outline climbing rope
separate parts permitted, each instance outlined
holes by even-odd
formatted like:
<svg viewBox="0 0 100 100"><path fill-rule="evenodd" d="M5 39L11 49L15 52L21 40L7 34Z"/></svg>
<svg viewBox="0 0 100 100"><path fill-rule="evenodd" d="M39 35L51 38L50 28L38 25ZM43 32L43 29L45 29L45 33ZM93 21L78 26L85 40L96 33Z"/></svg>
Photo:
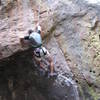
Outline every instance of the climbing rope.
<svg viewBox="0 0 100 100"><path fill-rule="evenodd" d="M40 10L41 0L39 0L38 13L38 24L40 24ZM51 6L49 5L51 1L52 0L47 0L48 4L47 14L47 17L49 12L51 8Z"/></svg>
<svg viewBox="0 0 100 100"><path fill-rule="evenodd" d="M39 3L38 12L38 25L40 22L40 5Z"/></svg>
<svg viewBox="0 0 100 100"><path fill-rule="evenodd" d="M38 12L38 24L40 24L40 10L41 0L39 0Z"/></svg>

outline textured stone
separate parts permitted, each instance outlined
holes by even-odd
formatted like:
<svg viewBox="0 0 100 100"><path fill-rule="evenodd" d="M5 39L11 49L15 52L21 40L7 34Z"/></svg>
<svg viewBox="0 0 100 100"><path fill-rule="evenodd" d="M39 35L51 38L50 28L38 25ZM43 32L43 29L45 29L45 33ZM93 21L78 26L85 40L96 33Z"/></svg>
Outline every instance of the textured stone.
<svg viewBox="0 0 100 100"><path fill-rule="evenodd" d="M3 3L2 7L0 7L0 59L2 59L10 56L17 52L24 50L28 48L27 42L26 45L23 49L20 43L19 38L24 36L27 35L27 31L31 28L31 29L35 29L36 24L38 21L38 8L40 4L40 13L41 11L40 19L40 23L42 27L44 35L43 36L48 42L47 48L51 53L53 57L57 56L56 59L60 57L61 56L57 53L58 47L62 52L63 56L65 56L65 59L64 58L60 59L56 62L57 66L55 67L61 68L58 72L62 73L63 69L61 66L64 64L62 60L62 59L66 60L68 62L69 60L70 69L68 65L67 68L65 72L68 71L68 75L69 74L71 70L75 76L75 79L77 79L77 82L81 83L82 88L82 92L84 96L85 99L92 100L91 98L93 98L95 91L95 86L98 88L97 91L100 91L99 87L100 83L98 80L100 80L100 73L99 69L100 65L100 38L99 40L100 31L99 26L100 28L100 16L99 11L100 13L100 7L99 5L95 5L87 4L83 1L81 0L56 0L54 1L50 0L50 2L46 1L41 1L37 2L36 0L18 0L14 2L12 1L14 0L8 0L8 2L4 2L6 1L4 0ZM86 86L87 83L93 85L94 87L91 92L87 85ZM57 45L53 44L54 40L54 38L57 43ZM92 72L89 73L89 72L91 68ZM57 99L59 97L55 96L56 100ZM100 92L96 93L99 95ZM48 10L45 12L43 11ZM98 98L99 96L95 97ZM44 14L41 13L44 12ZM54 34L55 38L53 36ZM51 39L52 41L49 40ZM13 96L14 98L14 93Z"/></svg>

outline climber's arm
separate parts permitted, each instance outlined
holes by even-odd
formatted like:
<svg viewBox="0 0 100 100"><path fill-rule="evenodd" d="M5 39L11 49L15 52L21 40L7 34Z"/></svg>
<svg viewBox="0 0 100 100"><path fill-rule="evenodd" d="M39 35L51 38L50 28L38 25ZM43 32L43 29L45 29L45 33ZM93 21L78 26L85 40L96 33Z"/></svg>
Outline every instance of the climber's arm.
<svg viewBox="0 0 100 100"><path fill-rule="evenodd" d="M29 36L20 36L20 42L22 47L24 47L25 44L25 40L29 40Z"/></svg>
<svg viewBox="0 0 100 100"><path fill-rule="evenodd" d="M26 40L29 40L29 36L24 36L25 41Z"/></svg>
<svg viewBox="0 0 100 100"><path fill-rule="evenodd" d="M43 37L43 32L40 30L42 30L40 25L38 23L37 26L37 32L42 35L40 36Z"/></svg>

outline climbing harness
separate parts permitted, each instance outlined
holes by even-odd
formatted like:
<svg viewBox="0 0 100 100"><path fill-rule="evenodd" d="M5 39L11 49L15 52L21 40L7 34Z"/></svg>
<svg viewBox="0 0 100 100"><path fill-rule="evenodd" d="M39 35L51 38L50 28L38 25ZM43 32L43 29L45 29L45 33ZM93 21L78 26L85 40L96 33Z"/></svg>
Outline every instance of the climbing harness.
<svg viewBox="0 0 100 100"><path fill-rule="evenodd" d="M40 48L36 48L34 51L34 54L35 56L40 58L46 55L47 53L47 49L46 51L45 47L38 47Z"/></svg>

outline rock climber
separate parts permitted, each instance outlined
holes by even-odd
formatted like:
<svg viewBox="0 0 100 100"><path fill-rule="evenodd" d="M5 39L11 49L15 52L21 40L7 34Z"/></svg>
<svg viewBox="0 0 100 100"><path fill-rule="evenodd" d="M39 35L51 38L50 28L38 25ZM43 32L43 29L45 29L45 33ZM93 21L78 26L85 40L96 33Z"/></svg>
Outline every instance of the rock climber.
<svg viewBox="0 0 100 100"><path fill-rule="evenodd" d="M43 66L41 62L41 61L43 58L47 59L50 65L50 71L49 76L55 76L56 74L54 71L54 66L52 58L50 54L46 48L42 46L42 39L41 35L42 37L41 27L39 24L36 29L38 30L35 32L33 30L29 30L28 33L29 35L28 36L24 36L24 37L20 39L22 44L24 40L28 40L31 47L32 47L33 51L33 57L37 63L38 63L41 68L43 68Z"/></svg>

